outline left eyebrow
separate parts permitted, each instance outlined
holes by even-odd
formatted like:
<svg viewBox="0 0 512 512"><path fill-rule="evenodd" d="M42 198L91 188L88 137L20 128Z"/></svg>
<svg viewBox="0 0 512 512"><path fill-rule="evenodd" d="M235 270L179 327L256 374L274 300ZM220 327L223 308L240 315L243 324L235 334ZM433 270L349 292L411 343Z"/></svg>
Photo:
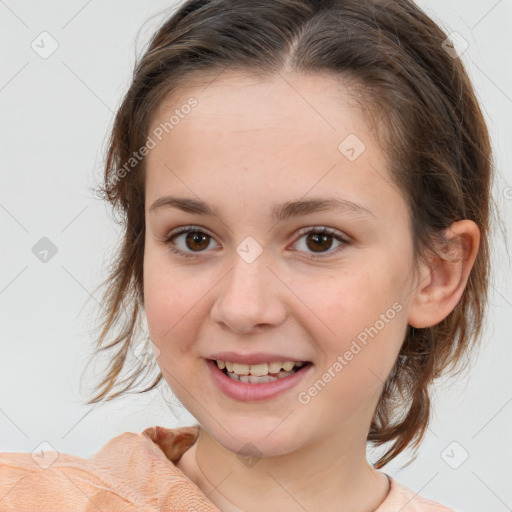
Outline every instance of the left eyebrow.
<svg viewBox="0 0 512 512"><path fill-rule="evenodd" d="M282 221L293 217L302 216L323 211L340 211L344 213L376 219L374 213L361 204L340 198L321 198L319 197L285 202L274 205L272 209L272 219L275 221ZM165 196L158 199L150 206L148 211L151 213L163 207L169 207L176 208L188 213L206 216L215 216L222 219L221 212L211 205L199 199L182 197L169 196Z"/></svg>

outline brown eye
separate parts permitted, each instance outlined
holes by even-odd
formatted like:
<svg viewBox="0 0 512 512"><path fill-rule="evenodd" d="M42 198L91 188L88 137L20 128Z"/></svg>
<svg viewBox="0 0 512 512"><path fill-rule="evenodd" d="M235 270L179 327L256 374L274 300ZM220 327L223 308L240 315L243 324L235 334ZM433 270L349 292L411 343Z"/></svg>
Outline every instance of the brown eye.
<svg viewBox="0 0 512 512"><path fill-rule="evenodd" d="M209 244L209 239L210 237L206 234L199 232L189 232L185 238L185 242L186 246L192 250L196 250L200 251L206 249Z"/></svg>
<svg viewBox="0 0 512 512"><path fill-rule="evenodd" d="M331 228L323 227L316 227L314 228L307 228L300 231L301 236L299 242L303 237L306 241L299 249L302 251L307 252L318 253L319 255L312 254L312 258L318 258L327 257L337 252L339 247L342 246L349 245L350 242L340 235L338 231ZM338 243L334 250L329 252L332 246L333 241ZM298 242L296 243L300 246L301 244Z"/></svg>
<svg viewBox="0 0 512 512"><path fill-rule="evenodd" d="M331 247L332 243L333 236L329 234L310 233L307 237L308 242L307 242L307 247L315 252L322 252L322 249L327 250Z"/></svg>
<svg viewBox="0 0 512 512"><path fill-rule="evenodd" d="M184 256L191 257L195 256L195 253L199 253L204 252L209 247L212 237L206 233L198 229L194 229L190 226L185 226L169 234L166 238L165 242L171 252L177 253Z"/></svg>
<svg viewBox="0 0 512 512"><path fill-rule="evenodd" d="M341 236L338 231L331 228L323 227L316 227L314 228L305 228L300 231L301 236L299 242L303 238L306 240L305 247L299 248L301 252L309 253L312 258L320 258L327 257L335 253L339 252L339 248L350 244L350 241ZM195 229L191 226L184 226L169 234L166 238L165 242L170 251L186 257L193 257L207 251L211 241L215 239L198 228ZM333 241L339 243L333 251L329 251L332 247Z"/></svg>

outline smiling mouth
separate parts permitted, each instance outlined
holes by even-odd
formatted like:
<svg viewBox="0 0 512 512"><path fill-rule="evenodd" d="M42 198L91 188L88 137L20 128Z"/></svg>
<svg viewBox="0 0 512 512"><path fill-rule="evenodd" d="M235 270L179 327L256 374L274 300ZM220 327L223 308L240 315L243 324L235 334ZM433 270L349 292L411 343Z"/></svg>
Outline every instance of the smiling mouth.
<svg viewBox="0 0 512 512"><path fill-rule="evenodd" d="M266 363L255 365L244 365L221 361L211 360L217 368L228 377L237 382L258 384L259 383L267 383L286 378L298 372L303 371L311 366L311 362Z"/></svg>

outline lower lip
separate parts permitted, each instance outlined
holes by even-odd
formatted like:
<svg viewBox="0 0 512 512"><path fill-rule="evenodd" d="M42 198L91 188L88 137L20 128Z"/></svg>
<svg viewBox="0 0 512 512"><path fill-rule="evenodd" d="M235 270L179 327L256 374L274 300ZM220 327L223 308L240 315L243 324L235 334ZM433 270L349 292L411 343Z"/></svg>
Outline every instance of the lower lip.
<svg viewBox="0 0 512 512"><path fill-rule="evenodd" d="M263 400L274 397L279 394L297 385L309 372L313 365L309 363L289 376L266 383L245 383L232 380L219 369L215 361L211 360L207 360L207 364L212 376L213 380L223 393L234 399L244 401L252 401Z"/></svg>

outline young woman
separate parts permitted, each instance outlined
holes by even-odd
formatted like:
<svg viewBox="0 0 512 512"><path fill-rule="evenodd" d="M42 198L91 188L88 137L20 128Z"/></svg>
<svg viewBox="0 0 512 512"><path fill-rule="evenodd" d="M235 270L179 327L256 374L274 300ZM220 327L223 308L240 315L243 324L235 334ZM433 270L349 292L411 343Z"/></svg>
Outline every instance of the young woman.
<svg viewBox="0 0 512 512"><path fill-rule="evenodd" d="M467 356L480 334L488 287L491 151L486 125L466 72L443 31L410 0L272 0L255 2L204 0L185 2L158 30L136 67L132 83L118 111L111 136L102 193L123 216L124 240L110 277L104 303L107 309L99 350L117 349L91 403L114 398L132 387L144 368L135 368L128 380L120 380L140 320L145 318L160 373L150 389L165 381L198 423L184 428L149 427L140 434L126 433L113 439L89 460L64 453L45 467L29 454L2 454L2 510L165 510L394 512L452 510L418 495L379 469L407 448L419 446L430 419L429 385ZM375 465L367 462L367 443L388 448Z"/></svg>

